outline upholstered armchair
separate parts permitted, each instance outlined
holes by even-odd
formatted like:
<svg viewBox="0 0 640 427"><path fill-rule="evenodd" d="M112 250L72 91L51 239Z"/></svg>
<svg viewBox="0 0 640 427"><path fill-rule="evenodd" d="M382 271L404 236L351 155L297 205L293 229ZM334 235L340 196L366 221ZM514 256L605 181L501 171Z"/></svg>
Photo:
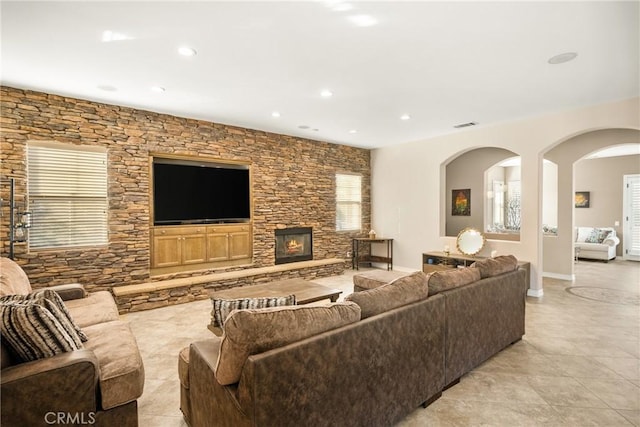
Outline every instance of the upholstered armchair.
<svg viewBox="0 0 640 427"><path fill-rule="evenodd" d="M138 426L137 400L142 394L144 383L144 368L135 338L128 324L119 320L118 310L111 294L107 291L88 293L79 284L48 287L61 295L63 302L54 293L50 293L59 304L65 306L74 326L80 329L84 340L71 350L57 351L52 355L38 356L25 359L23 348L16 347L15 337L22 337L26 340L31 337L59 339L57 335L49 330L43 333L28 322L16 322L20 317L12 317L11 310L17 306L30 307L27 301L39 292L34 293L27 276L18 264L8 258L0 258L0 307L2 315L0 320L3 334L0 350L0 397L1 413L0 424L10 426L28 426L58 424L83 424L103 426ZM58 320L53 314L54 310L48 314Z"/></svg>

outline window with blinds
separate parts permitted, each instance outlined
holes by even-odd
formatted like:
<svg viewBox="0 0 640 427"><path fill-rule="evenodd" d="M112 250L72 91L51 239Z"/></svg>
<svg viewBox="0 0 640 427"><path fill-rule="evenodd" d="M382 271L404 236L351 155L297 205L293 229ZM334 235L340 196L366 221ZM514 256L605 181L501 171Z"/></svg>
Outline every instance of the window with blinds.
<svg viewBox="0 0 640 427"><path fill-rule="evenodd" d="M100 147L82 147L51 143L28 143L27 148L27 163L29 208L32 213L32 226L29 232L29 247L34 249L103 245L108 243L107 220L107 151Z"/></svg>
<svg viewBox="0 0 640 427"><path fill-rule="evenodd" d="M361 206L362 198L361 194L362 178L360 175L346 174L336 174L336 231L361 231Z"/></svg>

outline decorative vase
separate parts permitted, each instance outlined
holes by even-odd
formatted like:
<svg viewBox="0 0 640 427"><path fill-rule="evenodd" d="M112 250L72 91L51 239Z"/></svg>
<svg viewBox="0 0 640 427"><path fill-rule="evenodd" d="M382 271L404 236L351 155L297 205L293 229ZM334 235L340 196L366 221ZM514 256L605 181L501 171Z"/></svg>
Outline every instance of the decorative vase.
<svg viewBox="0 0 640 427"><path fill-rule="evenodd" d="M369 237L370 239L374 239L376 238L376 234L374 230L371 230L369 233Z"/></svg>

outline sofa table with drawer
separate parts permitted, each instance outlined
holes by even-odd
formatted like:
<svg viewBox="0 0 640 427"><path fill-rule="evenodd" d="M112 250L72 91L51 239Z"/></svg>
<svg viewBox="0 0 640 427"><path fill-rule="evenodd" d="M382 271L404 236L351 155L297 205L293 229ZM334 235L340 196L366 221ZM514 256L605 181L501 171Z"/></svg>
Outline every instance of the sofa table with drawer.
<svg viewBox="0 0 640 427"><path fill-rule="evenodd" d="M430 251L422 254L422 265L423 272L428 273L440 270L468 267L477 261L487 259L486 257L467 255L460 253L447 253L440 251ZM530 263L525 261L518 261L518 266L526 271L526 283L530 284Z"/></svg>

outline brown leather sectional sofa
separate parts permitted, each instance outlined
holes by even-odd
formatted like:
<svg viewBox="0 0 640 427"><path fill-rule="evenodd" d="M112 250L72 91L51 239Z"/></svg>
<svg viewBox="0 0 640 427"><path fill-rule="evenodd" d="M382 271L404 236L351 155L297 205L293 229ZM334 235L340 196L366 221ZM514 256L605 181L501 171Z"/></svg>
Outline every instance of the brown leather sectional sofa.
<svg viewBox="0 0 640 427"><path fill-rule="evenodd" d="M458 273L425 275L421 272L401 278L378 288L352 294L346 304L359 304L364 319L310 337L248 356L245 361L238 382L221 385L216 376L224 337L216 337L191 344L189 350L181 353L179 368L181 387L181 408L188 424L193 427L212 426L336 426L389 426L395 424L421 405L425 406L439 397L445 388L456 383L460 377L524 335L526 273L514 264L507 271L503 268ZM419 287L423 295L406 296ZM426 297L421 281L428 285L430 296ZM388 288L406 285L407 280L414 282L401 290ZM394 308L393 300L403 300Z"/></svg>
<svg viewBox="0 0 640 427"><path fill-rule="evenodd" d="M87 294L79 284L49 287L61 296L72 317L88 338L82 349L59 354L46 358L28 362L19 362L3 340L1 347L1 367L0 376L1 412L0 425L7 426L85 425L131 427L138 426L137 399L142 395L144 383L144 367L136 341L128 323L121 321L113 297L106 291ZM28 278L19 265L7 258L0 258L0 295L24 295L32 291Z"/></svg>

